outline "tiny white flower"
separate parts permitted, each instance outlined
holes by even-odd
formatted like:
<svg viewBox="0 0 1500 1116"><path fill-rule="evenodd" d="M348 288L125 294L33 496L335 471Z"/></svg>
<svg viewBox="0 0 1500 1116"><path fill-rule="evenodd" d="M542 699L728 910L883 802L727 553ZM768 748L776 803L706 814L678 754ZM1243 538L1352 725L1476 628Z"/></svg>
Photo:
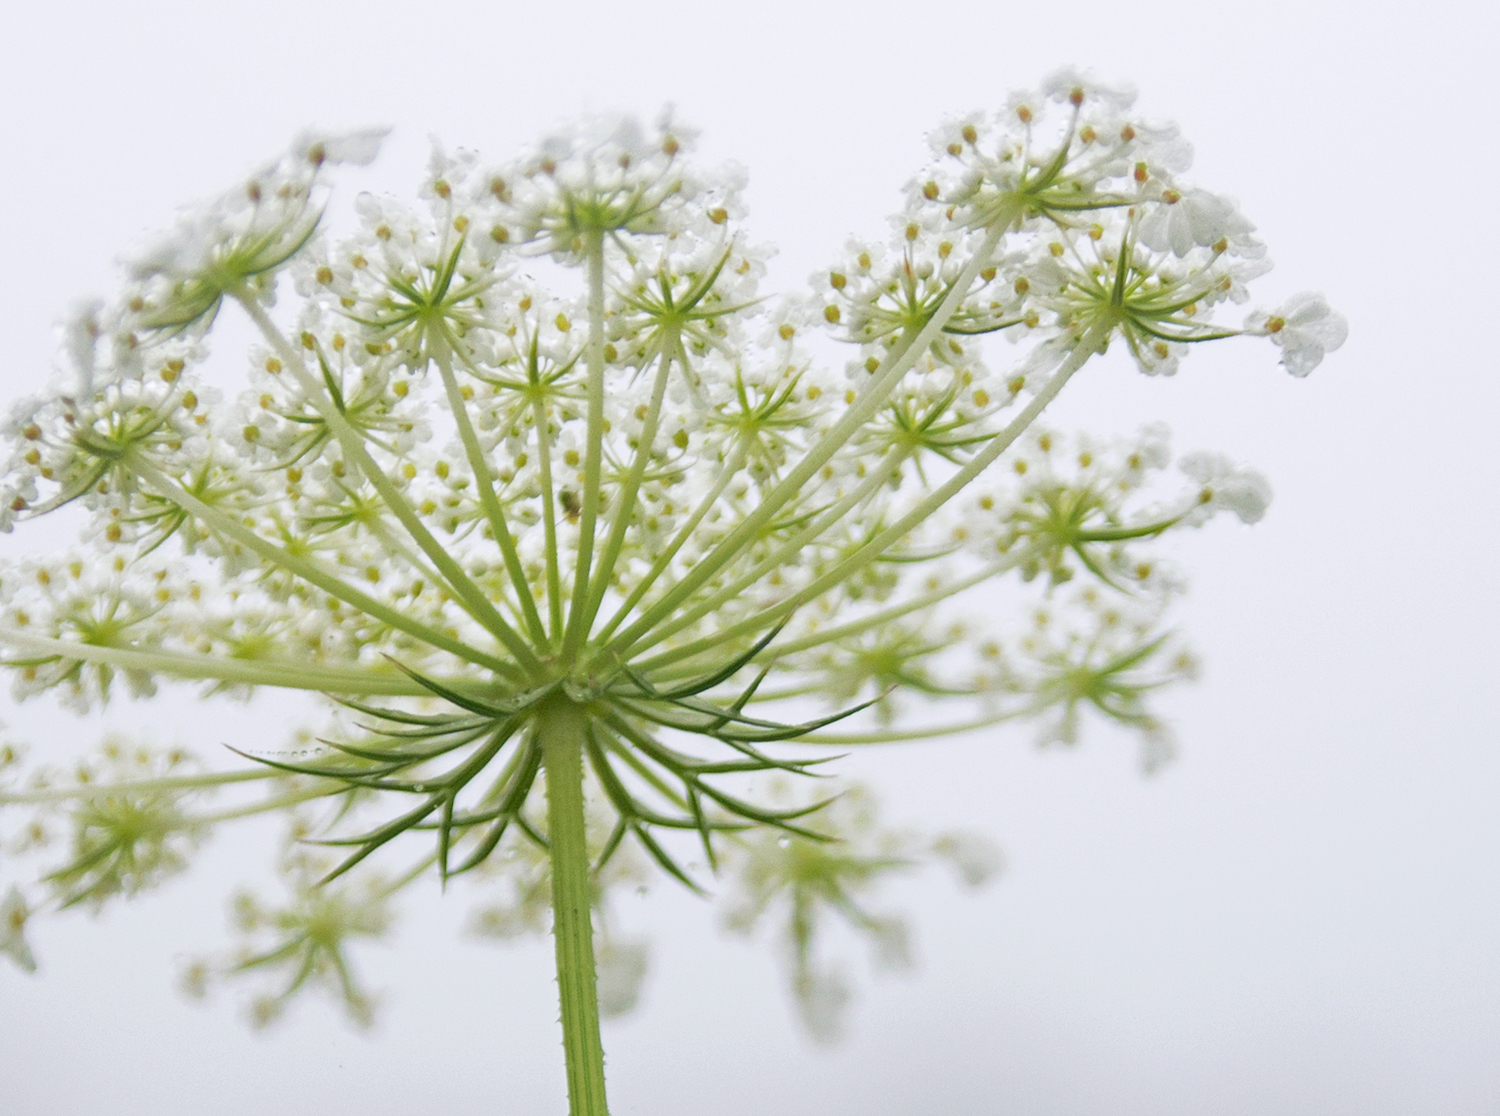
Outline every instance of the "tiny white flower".
<svg viewBox="0 0 1500 1116"><path fill-rule="evenodd" d="M1340 347L1348 337L1348 320L1332 308L1321 294L1316 292L1299 292L1271 312L1256 311L1247 318L1244 329L1248 332L1266 335L1283 350L1282 363L1293 376L1304 377L1316 367L1327 353Z"/></svg>
<svg viewBox="0 0 1500 1116"><path fill-rule="evenodd" d="M293 151L315 165L326 163L362 166L370 164L377 156L384 140L390 131L390 127L376 127L339 133L308 131L301 134L293 144Z"/></svg>
<svg viewBox="0 0 1500 1116"><path fill-rule="evenodd" d="M18 887L12 886L0 906L0 953L9 957L26 972L34 972L37 967L35 958L24 936L24 931L30 912L24 897Z"/></svg>
<svg viewBox="0 0 1500 1116"><path fill-rule="evenodd" d="M1142 736L1140 758L1140 763L1143 774L1154 775L1177 758L1178 750L1175 735L1168 726L1158 723L1150 727Z"/></svg>
<svg viewBox="0 0 1500 1116"><path fill-rule="evenodd" d="M1068 102L1077 106L1086 101L1095 101L1114 111L1123 111L1132 105L1136 97L1135 91L1127 85L1113 86L1102 83L1073 67L1062 67L1044 78L1041 85L1041 93L1049 99Z"/></svg>
<svg viewBox="0 0 1500 1116"><path fill-rule="evenodd" d="M1004 869L1005 858L999 847L986 836L975 832L961 831L943 835L935 841L932 847L934 853L949 862L964 885L970 888L978 888L990 881Z"/></svg>
<svg viewBox="0 0 1500 1116"><path fill-rule="evenodd" d="M603 940L596 949L596 974L600 1014L608 1018L619 1017L632 1011L638 1003L642 984L648 967L649 947L644 941L625 941Z"/></svg>
<svg viewBox="0 0 1500 1116"><path fill-rule="evenodd" d="M1215 246L1222 242L1225 249L1238 248L1242 243L1253 252L1260 245L1248 236L1255 226L1238 212L1233 201L1200 189L1179 189L1168 187L1162 191L1161 204L1153 207L1140 223L1140 242L1158 251L1170 250L1178 258L1186 257L1194 248Z"/></svg>
<svg viewBox="0 0 1500 1116"><path fill-rule="evenodd" d="M1264 475L1255 470L1237 466L1230 458L1220 453L1200 451L1184 455L1179 462L1179 469L1201 486L1194 498L1196 503L1184 518L1184 522L1196 525L1205 521L1217 510L1230 510L1248 525L1258 522L1268 509L1272 496L1270 483Z"/></svg>

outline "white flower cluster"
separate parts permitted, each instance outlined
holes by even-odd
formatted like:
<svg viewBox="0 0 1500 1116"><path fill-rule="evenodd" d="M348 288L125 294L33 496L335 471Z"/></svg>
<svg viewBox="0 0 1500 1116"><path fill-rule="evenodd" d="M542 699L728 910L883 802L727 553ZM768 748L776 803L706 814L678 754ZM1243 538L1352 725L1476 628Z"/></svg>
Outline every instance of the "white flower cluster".
<svg viewBox="0 0 1500 1116"><path fill-rule="evenodd" d="M719 777L807 766L765 750L783 740L857 745L1039 717L1049 739L1072 742L1085 709L1143 733L1150 767L1170 755L1170 738L1147 698L1192 667L1161 615L1182 581L1149 550L1153 539L1227 511L1253 524L1271 499L1266 479L1214 453L1181 458L1187 489L1165 495L1168 438L1157 426L1123 442L1055 433L1038 424L1050 400L1117 337L1145 373L1172 374L1192 345L1245 334L1269 337L1298 376L1343 342L1346 323L1320 296L1302 295L1233 327L1221 315L1270 264L1234 203L1183 180L1191 152L1174 130L1138 118L1129 96L1066 71L993 113L943 124L884 241L854 241L807 295L771 301L760 288L769 251L746 236L740 171L705 172L689 162L692 134L673 120L594 119L551 137L507 166L436 148L414 204L362 194L354 233L337 242L322 232L326 167L373 158L379 134L301 138L283 158L200 210L135 264L118 299L84 308L65 332L65 384L11 414L0 528L70 505L86 524L79 554L0 568L0 641L21 697L49 690L80 709L175 678L237 693L267 685L324 692L359 714L305 757L265 757L276 792L223 818L320 799L409 805L349 845L336 875L413 829L437 832L436 870L445 878L528 839L561 871L531 794L563 730L610 812L595 852L580 835L576 855L606 863L628 841L672 876L690 878L656 833L695 829L711 866L727 831L758 826L816 844L797 809L759 805L727 791ZM292 907L246 919L286 939L241 967L304 966L263 1008L268 1019L306 979L339 988L356 1019L368 1015L336 941L310 929L331 918L346 936L379 933L385 893L356 902L301 890ZM120 803L153 802L162 840L153 868L80 881L87 895L131 891L167 871L202 820L172 813L185 783L165 776ZM1044 596L1019 637L991 630L984 609L957 610L966 591L1008 575ZM260 335L234 388L216 390L206 338L224 303L240 308ZM773 717L806 696L854 706L806 723ZM793 933L809 1004L838 1000ZM613 1002L630 1001L643 958L622 944ZM853 354L842 369L815 360L820 330ZM537 278L562 267L580 273L559 295ZM896 723L946 705L959 716ZM25 901L5 905L18 936ZM17 936L0 945L26 964Z"/></svg>

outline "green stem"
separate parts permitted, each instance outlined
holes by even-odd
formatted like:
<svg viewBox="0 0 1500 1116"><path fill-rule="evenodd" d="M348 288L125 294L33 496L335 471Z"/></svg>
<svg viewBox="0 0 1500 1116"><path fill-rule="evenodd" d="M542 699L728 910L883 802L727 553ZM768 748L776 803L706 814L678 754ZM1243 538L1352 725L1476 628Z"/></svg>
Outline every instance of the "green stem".
<svg viewBox="0 0 1500 1116"><path fill-rule="evenodd" d="M759 562L749 571L667 623L660 623L665 617L655 617L648 611L642 618L649 618L653 626L649 634L627 649L636 656L668 639L742 594L771 573L797 561L811 544L856 509L872 499L904 461L907 451L897 446L886 453L857 488L820 514L809 524L781 543L770 555Z"/></svg>
<svg viewBox="0 0 1500 1116"><path fill-rule="evenodd" d="M551 464L549 420L544 402L540 398L533 400L532 407L537 440L538 465L540 477L543 508L544 546L546 557L547 593L550 629L554 642L560 642L563 634L563 602L557 533L556 500Z"/></svg>
<svg viewBox="0 0 1500 1116"><path fill-rule="evenodd" d="M847 581L855 573L876 560L974 480L1030 426L1078 369L1097 352L1114 326L1108 318L1092 325L1076 342L1068 357L1025 409L962 468L889 527L883 529L792 597L765 609L750 618L715 632L712 639L721 643L771 627L799 607ZM705 640L660 654L649 661L659 666L701 653Z"/></svg>
<svg viewBox="0 0 1500 1116"><path fill-rule="evenodd" d="M126 670L138 670L167 675L179 680L204 680L237 684L311 690L323 693L372 696L424 696L431 692L393 670L374 664L343 669L316 664L273 660L246 660L170 650L99 646L30 634L0 625L0 643L30 655L105 664ZM0 660L0 666L24 666L28 663ZM446 684L462 684L462 680L444 679Z"/></svg>
<svg viewBox="0 0 1500 1116"><path fill-rule="evenodd" d="M249 770L184 776L169 776L155 779L127 781L102 786L95 784L44 789L14 793L0 793L0 805L59 802L73 799L98 797L104 794L174 790L213 789L225 785L284 777L284 773L271 770Z"/></svg>
<svg viewBox="0 0 1500 1116"><path fill-rule="evenodd" d="M600 1033L591 914L592 888L582 792L583 754L589 723L584 708L563 697L556 697L540 708L537 722L546 773L549 851L551 866L555 949L571 1116L607 1116L602 1044Z"/></svg>
<svg viewBox="0 0 1500 1116"><path fill-rule="evenodd" d="M592 579L591 590L583 622L585 632L591 627L605 596L635 510L636 499L656 440L658 424L673 361L673 354L679 349L680 341L674 328L663 343L651 397L633 464L620 495L604 550Z"/></svg>
<svg viewBox="0 0 1500 1116"><path fill-rule="evenodd" d="M453 371L449 354L440 354L437 360L450 410L454 417L470 468L474 473L481 504L505 563L534 642L539 646L546 645L546 635L536 608L535 602L495 489L494 479L468 414L463 396Z"/></svg>
<svg viewBox="0 0 1500 1116"><path fill-rule="evenodd" d="M670 543L659 555L646 575L639 580L629 596L598 635L596 642L601 645L607 642L618 627L644 597L696 530L700 522L714 506L734 476L738 474L747 456L744 442L739 442L728 460L721 464L719 473L710 491L698 505Z"/></svg>
<svg viewBox="0 0 1500 1116"><path fill-rule="evenodd" d="M522 636L507 623L487 597L423 525L416 512L365 448L361 436L338 410L323 401L320 383L308 370L301 356L270 320L262 307L253 299L241 296L240 301L254 322L307 392L309 399L338 440L345 455L351 458L413 540L437 568L453 595L467 604L471 615L507 648L523 669L537 677L542 666Z"/></svg>
<svg viewBox="0 0 1500 1116"><path fill-rule="evenodd" d="M963 734L1029 715L1033 710L1025 709L1001 712L961 722L902 730L891 730L862 733L811 733L797 738L797 743L836 746L876 745L890 743L922 741Z"/></svg>
<svg viewBox="0 0 1500 1116"><path fill-rule="evenodd" d="M995 222L982 245L957 278L935 312L915 335L907 333L877 369L860 397L814 445L770 493L671 590L652 608L655 613L668 614L755 540L763 526L787 503L799 494L808 481L879 410L904 375L913 366L958 309L980 271L990 262L1012 219L1009 215ZM613 641L614 650L620 654L649 629L651 623L639 618Z"/></svg>
<svg viewBox="0 0 1500 1116"><path fill-rule="evenodd" d="M586 636L589 581L593 559L593 547L601 500L605 356L604 351L605 294L604 289L604 245L602 235L594 233L587 248L589 333L587 347L587 438L584 487L573 589L562 650L564 661L571 664Z"/></svg>
<svg viewBox="0 0 1500 1116"><path fill-rule="evenodd" d="M198 499L145 459L132 457L128 462L135 474L160 496L200 519L208 527L244 546L262 558L388 626L406 633L436 649L445 651L463 660L492 670L505 677L515 678L522 674L514 665L474 649L409 617L350 586L312 561L294 555L285 548L270 542L234 518Z"/></svg>
<svg viewBox="0 0 1500 1116"><path fill-rule="evenodd" d="M858 635L934 605L1013 567L1014 562L1005 561L990 564L951 583L909 600L836 627L815 631L804 637L778 644L762 652L758 659L778 658ZM683 663L683 652L700 653L720 648L729 628L705 640L699 640L663 655L660 659L647 659L637 664L638 669L649 671L653 680L659 682L701 673L702 666L680 666L674 669L657 669L662 663ZM822 688L815 684L807 688L777 692L775 696L784 697L799 696ZM772 694L763 689L755 694L755 701L772 700Z"/></svg>
<svg viewBox="0 0 1500 1116"><path fill-rule="evenodd" d="M189 819L192 824L202 826L212 825L281 809L318 798L349 792L349 787L341 782L301 790L209 814L200 815Z"/></svg>

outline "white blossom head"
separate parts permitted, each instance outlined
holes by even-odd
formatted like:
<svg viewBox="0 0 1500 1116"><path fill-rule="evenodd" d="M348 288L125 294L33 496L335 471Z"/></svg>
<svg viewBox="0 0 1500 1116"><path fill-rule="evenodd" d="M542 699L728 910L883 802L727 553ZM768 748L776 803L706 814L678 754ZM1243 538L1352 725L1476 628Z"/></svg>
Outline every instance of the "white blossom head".
<svg viewBox="0 0 1500 1116"><path fill-rule="evenodd" d="M1349 336L1347 319L1332 308L1322 294L1315 292L1299 292L1272 311L1256 311L1246 318L1245 332L1268 336L1282 351L1281 363L1293 376L1304 377L1320 364L1326 354L1339 348Z"/></svg>

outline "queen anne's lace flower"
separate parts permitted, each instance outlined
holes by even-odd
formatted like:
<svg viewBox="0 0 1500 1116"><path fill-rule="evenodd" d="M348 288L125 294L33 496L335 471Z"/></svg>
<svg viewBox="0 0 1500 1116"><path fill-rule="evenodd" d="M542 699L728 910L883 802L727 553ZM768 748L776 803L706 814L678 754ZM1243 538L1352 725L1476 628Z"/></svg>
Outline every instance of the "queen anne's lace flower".
<svg viewBox="0 0 1500 1116"><path fill-rule="evenodd" d="M55 562L30 559L0 569L0 643L21 697L50 692L81 709L180 680L232 696L275 685L327 694L342 711L327 729L238 772L155 769L25 785L0 797L70 817L74 858L51 875L57 905L135 893L178 870L200 833L229 818L297 808L298 839L327 841L337 858L292 857L288 905L241 904L244 925L261 943L239 961L192 970L190 986L229 970L279 972L256 1017L269 1022L302 987L325 986L363 1023L373 1002L353 980L346 943L384 932L391 892L423 876L494 870L516 885L478 924L496 935L537 927L552 907L571 1067L598 1068L597 1013L634 1002L645 954L612 928L599 890L630 854L691 886L728 856L748 865L739 925L788 908L791 982L813 1031L831 1035L848 982L812 951L814 911L828 907L871 935L886 962L905 956L905 925L856 901L865 884L921 854L947 855L973 881L994 868L972 845L886 840L846 805L744 789L755 773L809 774L821 758L780 745L855 746L1032 719L1069 744L1092 714L1139 731L1150 768L1171 752L1154 694L1193 666L1163 617L1182 582L1151 544L1224 509L1254 523L1270 501L1266 480L1212 453L1185 456L1186 492L1162 480L1172 455L1159 426L1122 441L1045 431L1038 417L1082 367L1118 339L1145 373L1170 374L1202 343L1248 334L1269 336L1298 376L1344 340L1344 320L1307 294L1233 329L1218 314L1270 266L1249 222L1224 198L1183 180L1191 152L1174 129L1136 116L1131 95L1065 70L1000 109L945 122L885 236L856 240L800 295L772 300L762 289L769 253L742 228L744 172L694 167L682 125L601 116L558 131L508 166L435 144L414 203L362 194L348 237L321 230L329 166L373 158L379 135L310 136L137 257L118 299L83 305L65 328L59 385L11 413L0 528L66 507L82 521L86 550ZM206 338L225 304L243 311L258 337L227 400L214 389ZM1035 597L1022 635L1006 636L963 593L1000 577ZM316 886L403 846L414 833L434 839L430 852L387 884ZM210 814L198 791L242 782L242 801ZM538 279L558 264L580 272L561 294ZM0 944L29 964L16 925ZM808 718L807 697L835 706ZM829 825L860 845L829 843Z"/></svg>

